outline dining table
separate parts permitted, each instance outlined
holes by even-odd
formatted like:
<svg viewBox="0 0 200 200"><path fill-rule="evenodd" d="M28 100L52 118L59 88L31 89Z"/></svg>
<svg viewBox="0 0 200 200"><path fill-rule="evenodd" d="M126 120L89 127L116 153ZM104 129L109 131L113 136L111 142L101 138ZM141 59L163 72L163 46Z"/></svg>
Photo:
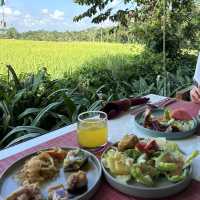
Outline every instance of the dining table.
<svg viewBox="0 0 200 200"><path fill-rule="evenodd" d="M77 124L75 123L70 125L48 133L44 135L38 137L24 142L8 148L2 149L0 152L0 177L8 167L21 158L27 155L42 149L60 146L61 147L71 146L78 147L76 132ZM124 135L129 134L134 134L140 137L149 137L142 132L134 123L134 114L143 106L137 106L132 108L118 117L114 119L108 121L108 141L111 143L115 143L121 139ZM170 197L165 198L162 200L200 200L200 158L198 157L193 160L193 179L189 187L180 193ZM141 198L126 195L116 190L109 185L106 181L104 177L102 177L101 185L96 193L92 198L92 200L141 200ZM192 151L196 150L200 151L200 131L197 130L195 134L189 137L182 139L176 140L172 140L178 144L182 152L188 155L192 153ZM175 99L169 103L164 105L172 109L183 108L189 112L191 116L199 116L200 105L190 102L183 101ZM152 104L166 101L166 102L170 99L161 95L150 94L146 96L149 97ZM1 178L0 183L1 185Z"/></svg>

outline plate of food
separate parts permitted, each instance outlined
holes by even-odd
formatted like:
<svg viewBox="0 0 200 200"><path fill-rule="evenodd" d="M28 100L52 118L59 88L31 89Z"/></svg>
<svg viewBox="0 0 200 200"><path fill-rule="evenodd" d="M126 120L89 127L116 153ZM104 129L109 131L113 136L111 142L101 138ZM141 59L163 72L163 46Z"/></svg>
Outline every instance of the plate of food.
<svg viewBox="0 0 200 200"><path fill-rule="evenodd" d="M168 139L180 139L185 138L194 134L196 131L198 125L198 121L196 118L192 118L186 111L182 110L178 110L170 111L169 109L163 108L155 108L151 106L148 106L145 111L137 114L134 119L134 122L137 128L139 128L142 132L143 133L152 137L164 137Z"/></svg>
<svg viewBox="0 0 200 200"><path fill-rule="evenodd" d="M135 197L156 199L170 196L182 191L190 184L192 177L192 159L199 155L199 151L194 151L191 155L186 157L180 150L176 143L169 142L164 139L158 139L156 140L139 138L134 135L126 135L121 141L105 150L101 158L102 168L107 181L112 187L121 192Z"/></svg>
<svg viewBox="0 0 200 200"><path fill-rule="evenodd" d="M98 188L102 172L101 164L97 158L91 153L82 149L69 147L70 148L55 148L43 150L24 157L16 162L4 172L0 179L0 194L2 199L7 200L41 200L45 199L52 200L66 200L70 199L79 200L87 200L91 198Z"/></svg>

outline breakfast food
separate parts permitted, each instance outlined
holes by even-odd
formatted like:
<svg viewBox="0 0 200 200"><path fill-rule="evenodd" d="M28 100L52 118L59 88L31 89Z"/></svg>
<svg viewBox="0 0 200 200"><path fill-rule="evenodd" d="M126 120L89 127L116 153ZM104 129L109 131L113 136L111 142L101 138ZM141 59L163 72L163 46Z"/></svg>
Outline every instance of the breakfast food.
<svg viewBox="0 0 200 200"><path fill-rule="evenodd" d="M8 197L7 196L6 200L40 200L44 199L41 194L41 192L45 195L48 188L48 192L48 200L67 200L73 198L81 194L87 190L88 181L86 172L84 172L82 166L87 163L88 159L88 153L78 148L70 150L65 150L58 147L37 152L34 156L30 156L25 162L22 167L17 172L14 177L18 179L17 180L22 186ZM61 181L60 184L48 187L50 183L50 182L55 180L58 181ZM59 177L61 174L62 176L64 172L66 181ZM86 170L89 170L90 166L86 166ZM63 186L67 183L66 187ZM53 179L57 177L59 179ZM66 170L68 173L65 174ZM45 200L47 197L45 196Z"/></svg>
<svg viewBox="0 0 200 200"><path fill-rule="evenodd" d="M57 185L52 187L48 189L48 200L68 200L68 194L66 190L62 184L61 185Z"/></svg>
<svg viewBox="0 0 200 200"><path fill-rule="evenodd" d="M49 150L45 150L44 152L48 153L52 158L58 160L59 161L63 161L67 154L68 153L64 150L58 147L54 147L56 148L53 148Z"/></svg>
<svg viewBox="0 0 200 200"><path fill-rule="evenodd" d="M88 181L86 173L84 171L78 170L80 171L71 174L68 179L67 184L68 191L71 193L83 193L87 188Z"/></svg>
<svg viewBox="0 0 200 200"><path fill-rule="evenodd" d="M72 150L67 153L67 155L64 160L63 166L65 171L77 171L87 162L88 158L88 156L83 151L79 149L74 149L76 150Z"/></svg>
<svg viewBox="0 0 200 200"><path fill-rule="evenodd" d="M43 183L43 182L56 176L58 172L59 168L56 165L53 158L47 153L46 152L42 152L37 155L33 157L27 161L26 162L23 167L18 174L19 179L22 180L22 184L25 185L34 183L39 184Z"/></svg>
<svg viewBox="0 0 200 200"><path fill-rule="evenodd" d="M128 148L121 151L115 146L110 147L103 155L102 160L103 165L110 174L117 179L122 182L127 182L131 180L146 186L154 187L159 179L165 177L167 181L175 183L183 180L187 177L190 172L190 166L194 158L199 155L199 151L194 151L190 156L186 158L184 154L178 148L177 144L161 139L160 140L144 139L137 138L137 143L133 146ZM119 143L126 140L126 138L134 138L130 136L125 136Z"/></svg>
<svg viewBox="0 0 200 200"><path fill-rule="evenodd" d="M188 131L194 128L194 122L192 119L192 118L186 111L182 110L178 109L180 110L169 111L171 110L165 109L163 110L163 114L160 116L154 116L154 110L155 112L157 108L151 107L153 106L148 106L145 111L140 121L140 124L146 128L157 131L162 132L181 132Z"/></svg>
<svg viewBox="0 0 200 200"><path fill-rule="evenodd" d="M126 135L118 144L118 149L119 151L123 151L127 149L132 148L137 144L138 140L138 138L136 136L132 135Z"/></svg>
<svg viewBox="0 0 200 200"><path fill-rule="evenodd" d="M42 196L39 189L35 184L30 184L32 185L27 185L19 188L18 190L14 192L9 196L5 199L8 200L43 200Z"/></svg>
<svg viewBox="0 0 200 200"><path fill-rule="evenodd" d="M175 109L177 110L173 110L171 114L171 117L175 119L176 120L187 120L185 121L190 120L192 119L192 118L190 114L183 109Z"/></svg>

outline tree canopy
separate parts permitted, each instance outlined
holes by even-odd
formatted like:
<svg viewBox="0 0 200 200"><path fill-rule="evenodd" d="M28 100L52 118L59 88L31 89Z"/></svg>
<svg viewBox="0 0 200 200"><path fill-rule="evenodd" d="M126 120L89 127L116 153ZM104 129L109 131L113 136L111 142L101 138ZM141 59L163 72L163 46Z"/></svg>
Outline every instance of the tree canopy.
<svg viewBox="0 0 200 200"><path fill-rule="evenodd" d="M163 32L165 32L166 38L166 52L169 57L174 57L181 52L181 49L189 46L193 48L197 41L199 36L200 28L200 7L199 0L123 0L119 1L119 5L114 8L112 2L115 0L75 0L75 4L76 3L80 5L85 5L88 7L86 11L73 18L76 22L86 17L90 17L93 23L100 23L108 19L121 25L127 27L129 32L131 31L134 36L134 38L145 43L149 47L156 52L162 52L163 48Z"/></svg>
<svg viewBox="0 0 200 200"><path fill-rule="evenodd" d="M74 17L74 21L79 21L84 18L88 17L92 18L92 23L100 23L108 19L114 22L119 22L124 25L128 25L126 24L131 20L129 19L139 20L143 21L149 19L155 19L155 17L162 17L164 9L169 10L173 13L177 13L182 11L189 12L193 11L194 6L198 4L198 0L119 0L118 7L118 10L112 3L116 0L73 0L78 4L82 6L84 5L88 7L88 9L79 15ZM120 9L119 7L123 7L123 5L128 5L124 9Z"/></svg>

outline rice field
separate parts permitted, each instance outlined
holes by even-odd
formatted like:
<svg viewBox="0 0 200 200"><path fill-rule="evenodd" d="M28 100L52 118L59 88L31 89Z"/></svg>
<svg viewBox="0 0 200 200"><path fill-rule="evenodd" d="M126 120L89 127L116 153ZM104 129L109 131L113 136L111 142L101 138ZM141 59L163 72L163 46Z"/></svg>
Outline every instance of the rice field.
<svg viewBox="0 0 200 200"><path fill-rule="evenodd" d="M24 72L36 72L39 68L43 67L47 68L49 73L55 78L62 77L64 72L71 72L79 68L91 60L96 58L103 57L103 59L109 59L110 56L129 56L139 54L143 49L140 45L136 44L124 44L106 43L84 42L55 42L39 41L17 40L10 40L0 39L0 73L5 75L6 71L5 64L11 64L15 69L18 74Z"/></svg>

